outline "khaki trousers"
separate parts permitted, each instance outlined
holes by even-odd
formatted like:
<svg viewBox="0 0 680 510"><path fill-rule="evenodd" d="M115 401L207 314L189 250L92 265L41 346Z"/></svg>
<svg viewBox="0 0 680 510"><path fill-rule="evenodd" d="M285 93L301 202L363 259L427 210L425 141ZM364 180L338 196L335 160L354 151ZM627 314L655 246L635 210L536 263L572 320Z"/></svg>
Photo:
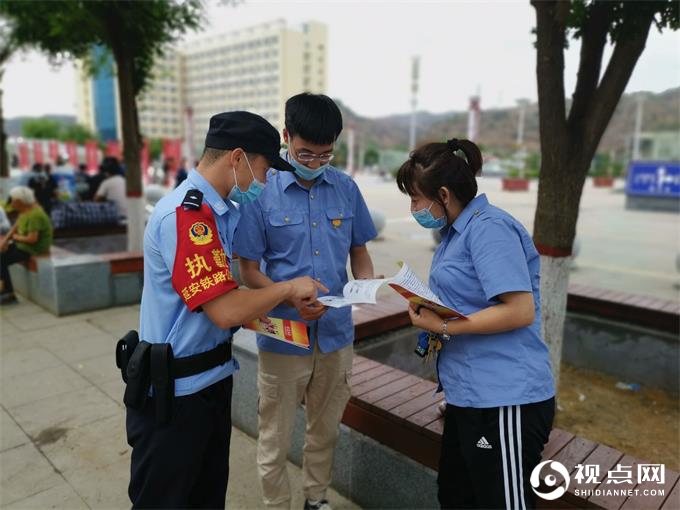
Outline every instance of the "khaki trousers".
<svg viewBox="0 0 680 510"><path fill-rule="evenodd" d="M311 356L283 355L259 350L258 373L258 388L259 392L258 413L259 434L257 446L257 459L258 471L263 493L264 503L267 507L290 508L291 492L286 465L297 408L304 402L305 406L306 423L303 452L303 491L306 499L313 500L323 499L330 484L334 449L339 432L339 424L350 395L350 382L352 363L353 345L351 344L337 351L324 354L316 348Z"/></svg>

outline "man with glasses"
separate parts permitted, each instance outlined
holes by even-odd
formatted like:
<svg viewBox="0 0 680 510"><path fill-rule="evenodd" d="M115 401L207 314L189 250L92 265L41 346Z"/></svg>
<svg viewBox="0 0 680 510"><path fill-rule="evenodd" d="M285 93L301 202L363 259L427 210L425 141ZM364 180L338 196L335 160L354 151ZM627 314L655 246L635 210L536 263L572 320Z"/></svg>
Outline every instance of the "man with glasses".
<svg viewBox="0 0 680 510"><path fill-rule="evenodd" d="M295 169L295 174L270 170L267 187L258 200L241 208L241 218L234 242L234 250L241 259L241 276L249 288L262 288L295 276L307 275L323 283L333 295L341 295L348 278L346 270L348 255L354 279L374 278L373 265L366 246L377 234L360 191L352 178L330 166L336 141L342 129L342 116L336 104L328 96L304 93L291 98L286 102L284 141L289 145L284 157ZM270 508L290 508L291 494L286 465L297 408L304 401L306 416L306 426L303 453L303 488L306 510L330 510L325 494L330 483L334 449L344 408L349 400L354 331L350 307L329 310L318 301L312 304L291 300L274 309L270 316L307 322L310 333L310 350L305 349L260 335L257 339L258 348L259 430L257 461L265 505Z"/></svg>

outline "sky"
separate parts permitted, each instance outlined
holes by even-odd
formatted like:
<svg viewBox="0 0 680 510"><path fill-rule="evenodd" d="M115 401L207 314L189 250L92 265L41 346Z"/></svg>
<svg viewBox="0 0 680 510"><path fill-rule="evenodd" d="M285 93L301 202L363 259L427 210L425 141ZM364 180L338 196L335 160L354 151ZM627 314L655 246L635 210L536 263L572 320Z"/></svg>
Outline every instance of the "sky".
<svg viewBox="0 0 680 510"><path fill-rule="evenodd" d="M280 18L292 26L312 20L328 25L328 95L341 100L360 115L374 117L410 111L410 89L411 59L417 54L420 58L420 87L417 109L438 112L466 109L470 95L480 92L482 109L513 106L520 97L536 101L535 55L533 30L536 15L528 1L494 0L459 1L337 0L277 1L247 0L234 7L229 3L207 0L207 24L203 32L184 36L187 42L208 34L216 34ZM3 104L6 116L57 114L76 114L74 72L70 63L53 69L44 57L34 52L13 57L5 74ZM680 85L680 32L659 33L652 29L645 51L639 61L628 85L626 92L645 91L659 92ZM573 41L565 56L565 89L568 96L572 93L576 77L579 43Z"/></svg>

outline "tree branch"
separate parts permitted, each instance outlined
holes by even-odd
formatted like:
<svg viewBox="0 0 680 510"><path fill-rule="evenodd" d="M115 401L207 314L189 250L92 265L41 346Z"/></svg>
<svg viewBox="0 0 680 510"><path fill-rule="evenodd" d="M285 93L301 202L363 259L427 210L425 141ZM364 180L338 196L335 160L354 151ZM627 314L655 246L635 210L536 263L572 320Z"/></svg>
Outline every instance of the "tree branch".
<svg viewBox="0 0 680 510"><path fill-rule="evenodd" d="M573 96L573 100L568 119L569 128L572 132L576 126L581 123L585 114L588 110L599 81L603 55L612 12L612 3L605 1L595 1L584 25L581 40L580 62L577 76L577 80Z"/></svg>
<svg viewBox="0 0 680 510"><path fill-rule="evenodd" d="M587 113L585 114L581 132L583 137L583 161L591 162L603 134L626 87L639 58L644 50L653 19L653 12L645 27L638 31L620 39L616 42L613 53L600 84L594 94ZM639 19L635 21L639 23Z"/></svg>

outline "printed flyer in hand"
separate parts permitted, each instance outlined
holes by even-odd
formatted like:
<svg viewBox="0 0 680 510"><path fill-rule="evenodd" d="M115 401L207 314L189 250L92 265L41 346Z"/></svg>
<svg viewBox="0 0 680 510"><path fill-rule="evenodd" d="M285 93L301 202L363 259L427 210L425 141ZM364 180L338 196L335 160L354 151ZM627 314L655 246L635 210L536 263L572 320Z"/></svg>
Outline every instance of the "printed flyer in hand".
<svg viewBox="0 0 680 510"><path fill-rule="evenodd" d="M376 304L376 298L378 290L383 284L387 284L406 299L413 303L424 306L431 309L443 318L466 318L463 314L445 305L441 301L426 284L422 282L406 263L400 262L401 269L393 278L362 280L354 280L347 283L343 289L343 296L325 296L318 298L319 302L330 307L338 308L355 304Z"/></svg>
<svg viewBox="0 0 680 510"><path fill-rule="evenodd" d="M243 327L264 335L295 345L302 348L309 349L310 345L306 324L297 321L268 317L264 317L244 324Z"/></svg>

